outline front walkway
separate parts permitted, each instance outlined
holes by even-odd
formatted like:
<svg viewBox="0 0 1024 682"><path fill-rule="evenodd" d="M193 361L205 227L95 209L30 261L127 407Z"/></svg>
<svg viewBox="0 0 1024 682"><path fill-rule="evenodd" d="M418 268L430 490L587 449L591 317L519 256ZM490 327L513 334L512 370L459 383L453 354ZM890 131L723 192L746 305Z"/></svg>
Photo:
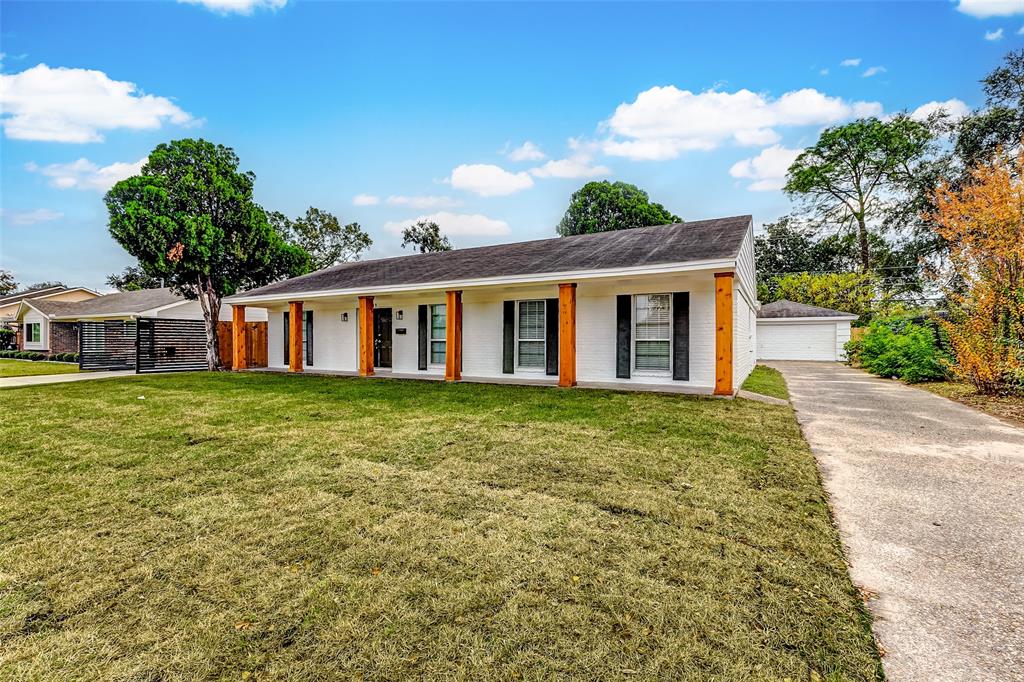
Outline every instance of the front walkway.
<svg viewBox="0 0 1024 682"><path fill-rule="evenodd" d="M119 370L117 371L102 371L47 375L42 375L0 378L0 389L61 383L97 379L131 376L135 376L134 370Z"/></svg>
<svg viewBox="0 0 1024 682"><path fill-rule="evenodd" d="M1024 431L933 394L832 363L770 362L786 379L798 419L818 461L851 562L853 582L878 597L868 602L875 619L875 632L886 653L883 660L888 677L894 680L1021 680L1024 669Z"/></svg>

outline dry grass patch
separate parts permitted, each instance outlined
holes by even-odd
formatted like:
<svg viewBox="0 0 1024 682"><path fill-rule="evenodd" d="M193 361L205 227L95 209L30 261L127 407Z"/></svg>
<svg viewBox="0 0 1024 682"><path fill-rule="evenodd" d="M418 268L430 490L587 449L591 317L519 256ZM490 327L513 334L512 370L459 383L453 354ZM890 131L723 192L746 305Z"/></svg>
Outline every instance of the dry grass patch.
<svg viewBox="0 0 1024 682"><path fill-rule="evenodd" d="M788 407L632 393L246 374L191 374L18 389L20 410L4 419L0 456L0 678L189 680L198 678L323 679L336 677L458 679L781 679L877 679L882 675L865 611L850 581L812 458Z"/></svg>
<svg viewBox="0 0 1024 682"><path fill-rule="evenodd" d="M1024 425L1024 396L1016 395L986 395L978 393L973 386L963 383L950 381L946 382L934 382L915 384L914 386L956 401L992 415L1019 425Z"/></svg>

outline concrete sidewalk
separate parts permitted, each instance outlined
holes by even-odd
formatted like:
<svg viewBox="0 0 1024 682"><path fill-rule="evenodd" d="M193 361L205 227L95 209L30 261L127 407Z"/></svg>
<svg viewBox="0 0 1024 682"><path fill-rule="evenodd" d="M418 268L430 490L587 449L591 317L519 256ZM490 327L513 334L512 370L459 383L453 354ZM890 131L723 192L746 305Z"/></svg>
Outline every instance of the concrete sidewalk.
<svg viewBox="0 0 1024 682"><path fill-rule="evenodd" d="M42 385L109 378L135 376L135 372L131 370L119 370L117 371L103 371L66 374L27 376L0 378L0 389Z"/></svg>
<svg viewBox="0 0 1024 682"><path fill-rule="evenodd" d="M848 548L853 582L879 596L869 602L877 638L886 651L882 664L891 680L1024 680L1024 430L933 394L832 363L770 362L786 379L799 422L819 464L843 540Z"/></svg>

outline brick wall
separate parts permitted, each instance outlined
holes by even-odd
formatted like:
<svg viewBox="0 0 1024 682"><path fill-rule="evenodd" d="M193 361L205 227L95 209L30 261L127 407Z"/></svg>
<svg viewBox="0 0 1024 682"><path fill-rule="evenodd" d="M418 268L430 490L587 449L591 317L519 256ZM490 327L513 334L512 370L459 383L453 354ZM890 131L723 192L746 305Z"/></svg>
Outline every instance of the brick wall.
<svg viewBox="0 0 1024 682"><path fill-rule="evenodd" d="M59 353L78 352L79 348L79 340L78 327L77 323L71 322L51 322L50 327L50 353Z"/></svg>
<svg viewBox="0 0 1024 682"><path fill-rule="evenodd" d="M16 343L18 350L24 350L23 335L24 325L20 324L16 326Z"/></svg>

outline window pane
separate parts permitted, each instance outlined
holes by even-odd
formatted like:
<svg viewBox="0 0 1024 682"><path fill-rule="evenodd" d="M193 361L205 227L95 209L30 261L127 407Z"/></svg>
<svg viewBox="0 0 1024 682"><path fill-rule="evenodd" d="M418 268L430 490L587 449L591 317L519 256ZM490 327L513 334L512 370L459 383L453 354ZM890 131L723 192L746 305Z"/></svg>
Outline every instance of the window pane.
<svg viewBox="0 0 1024 682"><path fill-rule="evenodd" d="M445 364L445 355L446 341L431 341L430 347L431 349L431 357L430 362L433 364Z"/></svg>
<svg viewBox="0 0 1024 682"><path fill-rule="evenodd" d="M670 332L670 299L668 294L656 294L654 295L640 295L635 297L636 315L635 339L640 340L668 340Z"/></svg>
<svg viewBox="0 0 1024 682"><path fill-rule="evenodd" d="M519 341L519 365L522 367L545 367L545 345L544 341Z"/></svg>
<svg viewBox="0 0 1024 682"><path fill-rule="evenodd" d="M523 301L519 303L519 339L526 340L543 340L545 333L545 301Z"/></svg>
<svg viewBox="0 0 1024 682"><path fill-rule="evenodd" d="M635 352L635 365L637 370L669 370L669 341L645 341L637 340Z"/></svg>
<svg viewBox="0 0 1024 682"><path fill-rule="evenodd" d="M431 305L431 321L430 338L435 339L446 339L446 306L442 304Z"/></svg>

